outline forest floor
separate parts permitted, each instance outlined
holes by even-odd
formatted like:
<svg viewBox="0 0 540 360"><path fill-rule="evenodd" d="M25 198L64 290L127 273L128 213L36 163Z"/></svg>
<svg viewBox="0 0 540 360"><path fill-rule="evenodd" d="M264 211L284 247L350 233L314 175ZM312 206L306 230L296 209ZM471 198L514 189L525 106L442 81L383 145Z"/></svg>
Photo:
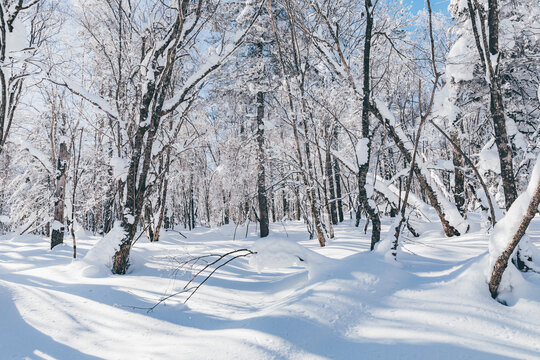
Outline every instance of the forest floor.
<svg viewBox="0 0 540 360"><path fill-rule="evenodd" d="M473 214L471 232L461 237L446 238L437 224L424 226L421 237L404 239L404 250L396 264L388 263L382 255L368 252L369 237L346 221L335 228L337 236L324 248L319 248L315 240L308 240L304 224L293 222L272 224L269 240L258 241L253 223L246 238L246 228L238 227L234 242L235 227L198 228L190 232L179 229L187 238L174 231L165 232L157 244L141 238L133 248L132 266L128 275L112 275L106 266L109 248L100 238L78 231L78 260L71 260L72 248L66 244L49 251L48 239L30 235L16 236L8 234L0 237L0 359L420 359L540 359L540 274L526 273L507 299L508 307L491 299L486 282L488 236ZM172 297L148 312L144 308L152 307L163 297L180 291L194 273L177 269L180 260L211 253L221 253L240 248L255 249L259 254L237 259L221 268L184 304L186 293ZM540 246L540 220L537 216L530 231L531 238Z"/></svg>

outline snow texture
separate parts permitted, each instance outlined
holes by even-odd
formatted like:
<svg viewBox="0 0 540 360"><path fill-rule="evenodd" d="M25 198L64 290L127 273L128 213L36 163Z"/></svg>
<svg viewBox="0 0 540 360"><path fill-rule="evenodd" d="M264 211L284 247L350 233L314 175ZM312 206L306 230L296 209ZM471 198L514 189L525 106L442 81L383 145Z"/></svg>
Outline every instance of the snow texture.
<svg viewBox="0 0 540 360"><path fill-rule="evenodd" d="M417 241L405 243L401 259L402 267L389 266L380 255L367 251L370 236L350 223L335 226L336 236L323 249L307 237L301 221L272 225L270 238L258 240L255 228L251 227L248 236L231 242L235 227L198 228L191 232L183 231L187 239L166 231L158 244L141 239L132 252L145 261L130 274L120 276L111 274L108 266L115 242L121 235L117 227L102 240L94 236L84 236L77 240L82 259L70 261L71 246L65 245L49 252L47 239L29 235L19 236L11 234L0 237L0 303L2 310L0 353L5 359L210 359L350 359L359 357L369 359L510 359L540 359L540 277L528 273L515 288L520 299L507 308L491 299L483 273L488 262L486 236L481 230L456 238L444 238L434 223L423 230L423 236ZM249 248L259 250L255 257L238 259L217 271L184 306L184 295L172 297L149 313L143 308L153 306L161 297L180 290L193 274L177 272L174 259L225 252L232 248ZM540 221L532 222L535 233L540 230ZM390 223L383 221L383 230L388 230ZM471 214L473 224L480 219ZM241 226L237 233L245 233Z"/></svg>
<svg viewBox="0 0 540 360"><path fill-rule="evenodd" d="M369 139L365 138L360 138L356 146L356 154L359 165L361 166L365 164L369 161Z"/></svg>
<svg viewBox="0 0 540 360"><path fill-rule="evenodd" d="M484 146L479 154L479 158L478 169L481 174L491 171L497 174L500 174L500 165L498 151L494 145L495 139L493 138Z"/></svg>
<svg viewBox="0 0 540 360"><path fill-rule="evenodd" d="M24 150L28 151L29 154L40 162L47 171L52 172L54 168L47 155L42 152L36 148L29 142L20 138L14 138L13 142Z"/></svg>
<svg viewBox="0 0 540 360"><path fill-rule="evenodd" d="M110 164L113 170L113 175L115 179L117 179L121 180L125 182L127 178L129 166L129 160L124 158L116 157L112 157L110 161Z"/></svg>
<svg viewBox="0 0 540 360"><path fill-rule="evenodd" d="M453 45L450 50L446 67L447 74L457 82L462 81L468 81L473 79L474 62L469 62L468 55L477 50L471 47L471 43L469 38L465 36L461 36Z"/></svg>
<svg viewBox="0 0 540 360"><path fill-rule="evenodd" d="M124 232L118 220L114 225L113 229L102 239L97 242L86 254L81 261L76 262L72 265L80 272L81 276L88 277L94 277L105 276L111 273L112 263L112 259L115 253L119 249L119 245L124 236Z"/></svg>
<svg viewBox="0 0 540 360"><path fill-rule="evenodd" d="M6 34L6 53L9 56L13 56L13 53L23 50L27 45L27 33L25 24L21 20L18 16L13 23L13 31L8 31Z"/></svg>

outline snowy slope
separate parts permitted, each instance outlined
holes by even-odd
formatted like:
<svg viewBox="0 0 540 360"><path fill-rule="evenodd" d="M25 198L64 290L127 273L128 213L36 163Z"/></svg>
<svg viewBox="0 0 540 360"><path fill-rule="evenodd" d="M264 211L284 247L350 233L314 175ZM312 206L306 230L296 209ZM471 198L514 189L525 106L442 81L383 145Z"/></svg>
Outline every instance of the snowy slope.
<svg viewBox="0 0 540 360"><path fill-rule="evenodd" d="M257 241L252 223L249 237L244 239L245 229L238 228L233 242L234 226L215 229L200 228L186 234L187 240L174 232L165 232L165 239L157 244L139 241L134 247L134 264L129 275L119 276L95 270L96 253L71 263L71 246L65 245L50 251L46 239L30 236L15 237L7 235L0 238L0 358L5 359L398 359L507 359L540 359L540 274L526 274L524 282L516 287L516 302L506 307L490 299L483 270L487 267L487 236L480 230L461 237L447 239L436 224L426 228L420 239L406 239L399 264L387 263L382 256L367 252L370 237L347 223L336 227L336 238L322 249L306 238L304 225L297 223L273 224L271 238ZM192 274L175 271L177 261L188 257L245 247L255 249L259 254L237 260L219 270L184 306L185 294L171 298L148 313L143 309L152 306L163 296L180 290ZM88 236L79 240L78 247L83 256L99 238ZM531 239L540 243L540 219L535 219L530 233Z"/></svg>

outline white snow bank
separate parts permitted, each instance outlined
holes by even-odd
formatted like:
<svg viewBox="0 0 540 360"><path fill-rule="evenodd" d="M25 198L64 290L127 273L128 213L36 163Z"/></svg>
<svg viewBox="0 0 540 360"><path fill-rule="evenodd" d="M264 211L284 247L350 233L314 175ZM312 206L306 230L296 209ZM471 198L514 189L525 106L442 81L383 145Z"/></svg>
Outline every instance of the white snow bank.
<svg viewBox="0 0 540 360"><path fill-rule="evenodd" d="M304 267L308 272L309 279L314 279L322 270L327 268L334 260L314 252L295 242L286 239L266 238L255 242L251 250L257 253L250 258L249 263L252 267L256 268L259 273L266 269L270 270L297 266Z"/></svg>
<svg viewBox="0 0 540 360"><path fill-rule="evenodd" d="M108 233L91 248L81 261L75 262L74 265L78 267L82 276L89 277L96 277L105 276L111 273L112 263L112 259L119 246L120 242L124 236L124 231L117 220L112 230Z"/></svg>

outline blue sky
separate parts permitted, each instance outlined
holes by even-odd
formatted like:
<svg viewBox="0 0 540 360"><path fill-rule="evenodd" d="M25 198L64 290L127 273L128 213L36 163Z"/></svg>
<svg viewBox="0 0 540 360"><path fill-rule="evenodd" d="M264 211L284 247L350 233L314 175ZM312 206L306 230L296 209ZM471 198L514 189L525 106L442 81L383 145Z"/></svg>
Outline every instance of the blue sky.
<svg viewBox="0 0 540 360"><path fill-rule="evenodd" d="M450 1L448 0L431 0L431 5L433 10L448 12L447 8ZM408 2L412 3L412 10L415 12L425 7L426 5L426 1L424 0L405 0L404 3Z"/></svg>

